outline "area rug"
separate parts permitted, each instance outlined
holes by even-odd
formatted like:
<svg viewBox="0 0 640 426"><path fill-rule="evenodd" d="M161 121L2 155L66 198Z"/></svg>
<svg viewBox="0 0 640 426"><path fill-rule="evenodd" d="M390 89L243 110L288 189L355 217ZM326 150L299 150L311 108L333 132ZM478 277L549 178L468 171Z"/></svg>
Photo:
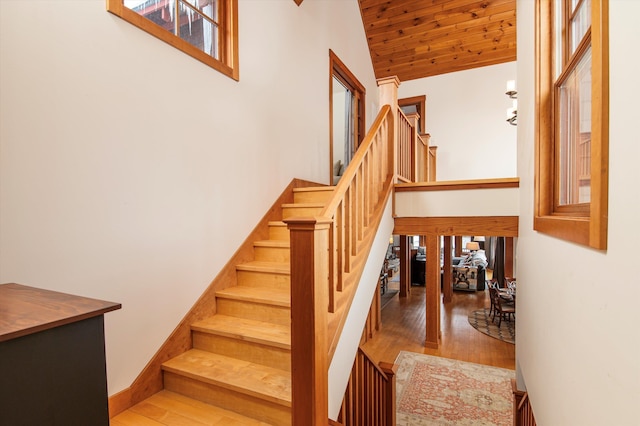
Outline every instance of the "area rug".
<svg viewBox="0 0 640 426"><path fill-rule="evenodd" d="M427 355L401 351L395 362L398 366L396 387L397 393L396 424L402 426L445 425L468 426L468 425L481 426L495 425L502 426L512 425L513 413L511 379L515 378L515 371Z"/></svg>
<svg viewBox="0 0 640 426"><path fill-rule="evenodd" d="M494 322L489 314L490 308L485 308L469 313L468 318L470 325L480 332L492 337L515 345L516 332L515 327L515 321L513 318L508 321L503 319L499 328L497 324L497 320Z"/></svg>
<svg viewBox="0 0 640 426"><path fill-rule="evenodd" d="M382 309L400 292L397 290L388 290L385 292L386 293L381 295L381 300L380 304Z"/></svg>

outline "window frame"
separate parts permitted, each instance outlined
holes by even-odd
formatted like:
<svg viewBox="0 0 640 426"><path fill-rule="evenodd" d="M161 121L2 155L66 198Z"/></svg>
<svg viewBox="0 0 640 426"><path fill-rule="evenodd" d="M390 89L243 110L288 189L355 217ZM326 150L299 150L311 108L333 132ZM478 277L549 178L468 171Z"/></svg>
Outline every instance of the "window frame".
<svg viewBox="0 0 640 426"><path fill-rule="evenodd" d="M162 28L148 19L125 6L123 0L107 0L107 10L111 13L174 47L197 60L209 66L234 80L239 81L238 23L238 5L237 0L221 0L221 8L219 34L223 41L219 59L214 58L188 42Z"/></svg>
<svg viewBox="0 0 640 426"><path fill-rule="evenodd" d="M591 192L590 203L570 206L557 206L557 193L558 161L556 151L556 133L558 113L555 97L556 83L563 77L554 78L555 61L554 16L554 0L536 0L535 19L535 91L536 95L535 130L535 175L534 230L562 239L601 250L607 250L608 204L609 81L608 0L592 1L590 40L592 60L591 76L592 80L591 91Z"/></svg>
<svg viewBox="0 0 640 426"><path fill-rule="evenodd" d="M354 96L355 109L354 122L354 147L356 151L366 135L365 123L366 111L366 89L364 86L331 49L329 49L329 145L330 149L329 156L330 181L333 185L333 165L334 161L333 148L333 80L334 76L349 88L352 92Z"/></svg>

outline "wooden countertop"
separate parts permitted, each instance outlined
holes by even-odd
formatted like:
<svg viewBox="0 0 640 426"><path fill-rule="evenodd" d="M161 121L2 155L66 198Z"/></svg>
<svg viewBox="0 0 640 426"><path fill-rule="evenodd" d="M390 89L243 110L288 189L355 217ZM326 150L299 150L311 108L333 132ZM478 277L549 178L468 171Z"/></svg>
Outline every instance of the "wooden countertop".
<svg viewBox="0 0 640 426"><path fill-rule="evenodd" d="M14 283L0 284L0 342L6 341L38 332L100 315L121 308L121 304L36 288Z"/></svg>

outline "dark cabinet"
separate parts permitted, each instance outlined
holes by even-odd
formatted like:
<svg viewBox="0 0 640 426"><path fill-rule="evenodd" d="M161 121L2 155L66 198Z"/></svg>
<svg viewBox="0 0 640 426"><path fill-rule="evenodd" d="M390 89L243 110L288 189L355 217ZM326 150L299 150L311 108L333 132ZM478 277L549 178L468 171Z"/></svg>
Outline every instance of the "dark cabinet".
<svg viewBox="0 0 640 426"><path fill-rule="evenodd" d="M2 284L0 291L0 425L41 426L65 426L74 425L109 426L105 357L104 328L103 313L120 308L119 304L43 290L16 284Z"/></svg>

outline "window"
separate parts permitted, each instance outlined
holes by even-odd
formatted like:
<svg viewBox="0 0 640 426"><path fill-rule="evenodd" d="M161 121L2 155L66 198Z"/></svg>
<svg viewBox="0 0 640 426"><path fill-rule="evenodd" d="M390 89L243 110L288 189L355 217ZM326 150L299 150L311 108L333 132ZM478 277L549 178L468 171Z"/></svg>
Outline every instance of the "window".
<svg viewBox="0 0 640 426"><path fill-rule="evenodd" d="M364 87L331 49L329 53L331 75L329 91L330 119L330 144L331 184L336 185L352 158L365 135L365 99L366 91Z"/></svg>
<svg viewBox="0 0 640 426"><path fill-rule="evenodd" d="M237 0L107 0L107 10L116 15L235 80L239 80L237 21Z"/></svg>
<svg viewBox="0 0 640 426"><path fill-rule="evenodd" d="M607 239L608 197L608 0L536 0L536 179L534 229L564 239L599 249L606 249Z"/></svg>

